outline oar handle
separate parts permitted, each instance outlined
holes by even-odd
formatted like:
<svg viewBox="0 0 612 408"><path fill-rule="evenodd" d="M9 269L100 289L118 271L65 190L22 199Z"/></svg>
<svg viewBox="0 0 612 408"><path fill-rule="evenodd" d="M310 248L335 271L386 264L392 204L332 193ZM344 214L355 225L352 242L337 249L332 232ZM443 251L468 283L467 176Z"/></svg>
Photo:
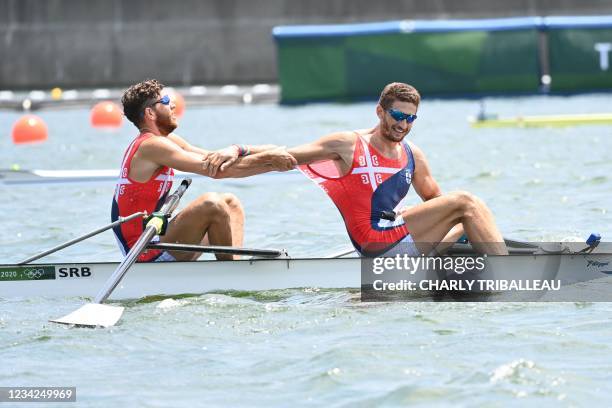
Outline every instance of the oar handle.
<svg viewBox="0 0 612 408"><path fill-rule="evenodd" d="M192 182L192 179L186 177L181 183L177 190L168 197L163 205L159 211L165 215L171 215L178 205L181 198L185 192Z"/></svg>

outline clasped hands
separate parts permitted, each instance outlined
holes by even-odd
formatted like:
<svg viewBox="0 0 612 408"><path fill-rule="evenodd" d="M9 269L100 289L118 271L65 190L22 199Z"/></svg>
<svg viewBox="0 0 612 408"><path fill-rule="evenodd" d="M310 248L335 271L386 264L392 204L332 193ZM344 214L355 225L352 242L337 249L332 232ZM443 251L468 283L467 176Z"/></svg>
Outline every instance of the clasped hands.
<svg viewBox="0 0 612 408"><path fill-rule="evenodd" d="M237 145L233 145L216 151L211 151L202 155L202 165L203 169L209 177L214 177L219 171L222 172L234 164L239 158L239 149ZM263 164L270 166L270 170L283 171L287 171L293 169L297 164L297 160L291 155L287 151L285 146L273 148L252 156L258 156L259 160L252 163Z"/></svg>

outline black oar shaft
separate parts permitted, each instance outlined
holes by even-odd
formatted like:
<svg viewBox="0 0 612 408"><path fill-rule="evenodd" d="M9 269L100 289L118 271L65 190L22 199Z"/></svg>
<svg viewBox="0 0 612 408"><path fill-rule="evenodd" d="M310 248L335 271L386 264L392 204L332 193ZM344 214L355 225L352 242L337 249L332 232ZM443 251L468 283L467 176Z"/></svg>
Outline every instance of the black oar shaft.
<svg viewBox="0 0 612 408"><path fill-rule="evenodd" d="M276 258L284 255L285 251L274 249L262 249L240 248L225 246L206 246L187 244L161 243L154 243L147 245L147 248L154 249L191 252L212 253L218 253L236 255L248 255L265 257Z"/></svg>
<svg viewBox="0 0 612 408"><path fill-rule="evenodd" d="M19 265L27 264L31 262L39 259L82 241L89 238L99 234L103 232L116 226L136 218L146 215L146 212L138 212L126 217L121 217L116 221L112 223L81 236L73 239L43 252L32 256L24 260L17 263Z"/></svg>
<svg viewBox="0 0 612 408"><path fill-rule="evenodd" d="M139 256L146 248L149 243L158 232L159 226L155 224L155 218L148 224L138 240L130 250L127 255L96 296L94 303L102 303L107 299L119 283L128 270L135 262ZM169 216L177 206L182 196L191 183L191 179L185 179L174 193L167 197L165 202L158 213Z"/></svg>

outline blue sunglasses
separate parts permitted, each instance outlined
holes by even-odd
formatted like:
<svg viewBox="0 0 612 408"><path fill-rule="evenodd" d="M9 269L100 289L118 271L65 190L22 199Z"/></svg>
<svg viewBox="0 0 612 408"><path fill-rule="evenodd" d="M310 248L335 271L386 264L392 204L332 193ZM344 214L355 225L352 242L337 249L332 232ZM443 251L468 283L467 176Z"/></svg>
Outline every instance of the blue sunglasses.
<svg viewBox="0 0 612 408"><path fill-rule="evenodd" d="M160 103L164 105L169 105L171 100L170 101L170 97L168 95L164 95L163 97L148 106L153 106L158 103Z"/></svg>
<svg viewBox="0 0 612 408"><path fill-rule="evenodd" d="M417 114L407 114L395 109L390 109L387 111L393 119L399 122L405 120L409 123L413 123L417 118Z"/></svg>
<svg viewBox="0 0 612 408"><path fill-rule="evenodd" d="M145 117L144 116L144 112L146 108L151 107L152 107L158 103L160 103L164 105L169 105L171 101L170 97L168 95L164 95L164 96L154 102L148 104L144 106L141 112L141 116Z"/></svg>

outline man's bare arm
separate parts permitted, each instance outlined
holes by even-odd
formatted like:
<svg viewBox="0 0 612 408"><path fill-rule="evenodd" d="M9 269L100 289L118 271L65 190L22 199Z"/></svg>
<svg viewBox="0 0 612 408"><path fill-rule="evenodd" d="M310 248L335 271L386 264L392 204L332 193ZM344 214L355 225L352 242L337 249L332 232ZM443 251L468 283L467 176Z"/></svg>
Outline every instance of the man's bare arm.
<svg viewBox="0 0 612 408"><path fill-rule="evenodd" d="M224 169L232 165L238 159L240 151L238 145L233 145L214 151L204 149L191 144L175 133L172 133L167 136L171 140L185 151L202 155L202 159L207 159L203 166L207 176L214 177L219 169ZM252 155L266 151L279 148L279 146L269 144L265 145L240 145Z"/></svg>
<svg viewBox="0 0 612 408"><path fill-rule="evenodd" d="M415 145L410 143L411 148L415 162L415 169L412 184L415 190L422 200L426 201L442 195L442 192L438 184L432 176L429 165L422 150Z"/></svg>
<svg viewBox="0 0 612 408"><path fill-rule="evenodd" d="M203 166L202 155L195 153L186 151L172 141L162 137L156 137L143 142L137 153L139 161L146 161L151 163L155 166L167 166L181 171L210 176L206 166ZM292 169L296 163L295 159L284 150L280 149L276 149L241 158L236 165L221 173L217 173L215 178L240 177L245 177L270 171L284 171Z"/></svg>
<svg viewBox="0 0 612 408"><path fill-rule="evenodd" d="M248 151L250 155L254 154L261 153L266 151L280 148L281 147L276 145L270 144L267 144L263 145L241 145L244 146Z"/></svg>
<svg viewBox="0 0 612 408"><path fill-rule="evenodd" d="M229 148L234 149L234 145L215 151L207 150L193 145L188 142L177 134L175 133L170 133L167 137L178 145L183 149L187 151L204 155L209 155L215 152L221 151ZM271 144L267 144L265 145L242 145L248 150L250 154L255 154L274 149L278 148L279 146Z"/></svg>
<svg viewBox="0 0 612 408"><path fill-rule="evenodd" d="M152 165L157 166L166 166L181 171L204 175L208 175L205 170L202 164L202 154L186 150L172 139L168 139L164 137L154 137L148 139L142 143L135 156L139 161L148 162Z"/></svg>
<svg viewBox="0 0 612 408"><path fill-rule="evenodd" d="M282 148L276 148L272 150L266 150L274 145L258 146L265 150L256 154L240 158L230 167L225 168L216 174L214 178L239 177L244 177L271 171L286 171L298 164L308 164L323 160L342 160L351 164L355 139L356 135L352 132L340 132L323 137L316 141L286 150Z"/></svg>
<svg viewBox="0 0 612 408"><path fill-rule="evenodd" d="M294 157L281 147L273 150L267 150L263 152L239 158L233 165L217 172L212 178L235 178L246 177L272 171L287 171L293 169L297 162Z"/></svg>
<svg viewBox="0 0 612 408"><path fill-rule="evenodd" d="M203 155L208 155L211 151L192 145L184 139L178 135L174 133L170 133L167 137L175 143L185 151Z"/></svg>
<svg viewBox="0 0 612 408"><path fill-rule="evenodd" d="M341 160L350 165L352 161L353 148L355 139L354 133L350 132L340 132L325 136L313 142L288 149L288 152L297 160L298 164L310 164L318 161L327 160Z"/></svg>
<svg viewBox="0 0 612 408"><path fill-rule="evenodd" d="M239 145L235 144L228 147L215 151L211 152L207 155L204 156L204 164L207 168L208 172L211 177L214 177L218 171L223 171L234 164L238 158L246 156L260 153L271 150L278 149L280 146L272 145L259 145L255 146L247 145Z"/></svg>

